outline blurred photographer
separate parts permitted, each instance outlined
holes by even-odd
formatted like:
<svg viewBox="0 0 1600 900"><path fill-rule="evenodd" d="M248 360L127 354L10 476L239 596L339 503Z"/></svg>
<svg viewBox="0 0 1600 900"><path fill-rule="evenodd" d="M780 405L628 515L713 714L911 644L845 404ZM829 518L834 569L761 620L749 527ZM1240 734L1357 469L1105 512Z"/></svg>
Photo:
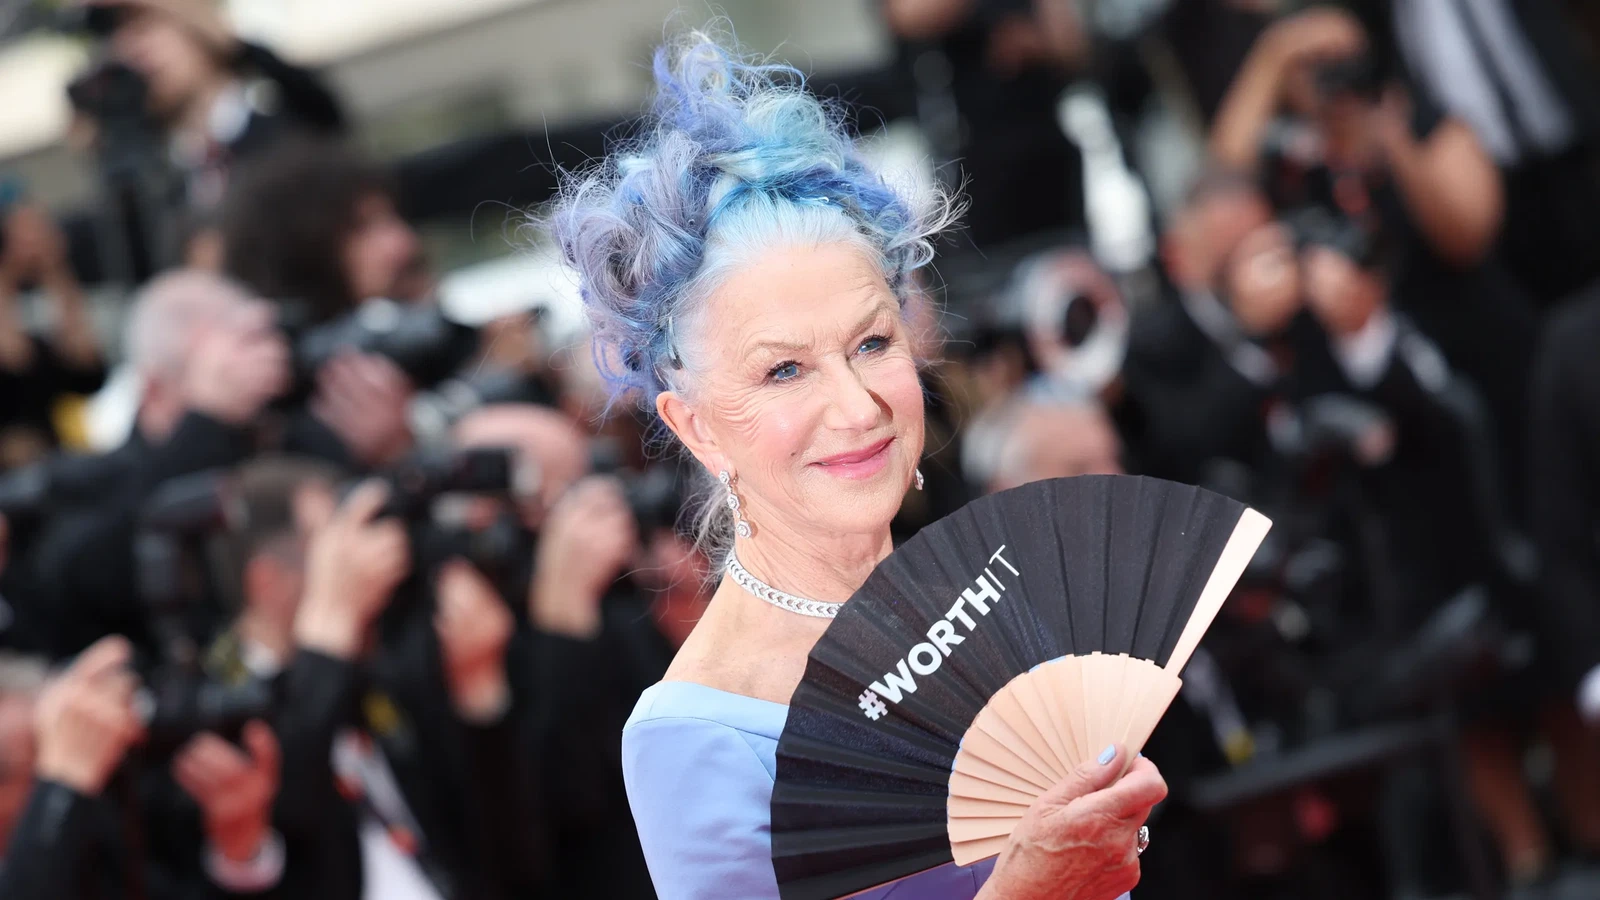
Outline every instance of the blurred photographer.
<svg viewBox="0 0 1600 900"><path fill-rule="evenodd" d="M56 656L71 655L105 633L127 634L138 645L148 641L147 623L129 588L137 583L132 550L138 512L155 487L182 475L234 464L255 450L253 431L261 412L289 386L289 351L274 324L270 308L226 279L209 273L179 270L151 282L136 299L126 327L127 358L142 382L134 430L122 447L94 461L92 485L82 487L80 506L55 511L28 561L39 595L20 599L42 610L52 624L49 651Z"/></svg>
<svg viewBox="0 0 1600 900"><path fill-rule="evenodd" d="M1351 0L1418 89L1471 128L1492 157L1505 183L1505 221L1500 247L1508 265L1543 307L1563 301L1600 275L1600 259L1593 251L1600 243L1600 220L1593 212L1600 203L1600 157L1600 110L1591 88L1597 77L1592 47L1582 47L1576 6L1559 0L1482 0L1465 5L1399 0Z"/></svg>
<svg viewBox="0 0 1600 900"><path fill-rule="evenodd" d="M368 299L382 298L405 304L431 301L436 282L416 232L398 213L396 188L387 170L347 145L327 141L295 140L282 145L247 166L230 188L222 215L226 270L265 297L302 305L305 324L323 324L353 311Z"/></svg>
<svg viewBox="0 0 1600 900"><path fill-rule="evenodd" d="M454 429L458 447L511 447L540 474L538 491L518 506L517 516L538 537L524 604L531 629L531 665L521 687L535 700L552 850L551 889L561 896L605 898L651 896L651 887L621 778L621 730L642 690L659 679L704 606L704 561L674 531L681 506L663 468L644 473L591 474L591 441L570 418L554 410L526 405L486 407L464 418Z"/></svg>
<svg viewBox="0 0 1600 900"><path fill-rule="evenodd" d="M902 45L901 56L919 94L922 123L942 161L958 161L971 205L963 219L969 239L982 250L1040 232L1084 228L1083 152L1064 134L1057 120L1057 103L1070 80L1089 66L1090 38L1077 6L1069 0L881 0L884 20Z"/></svg>
<svg viewBox="0 0 1600 900"><path fill-rule="evenodd" d="M275 885L281 865L281 849L275 859L268 820L277 785L272 734L260 721L246 728L244 751L212 734L201 734L180 751L172 765L173 775L199 806L205 842L187 834L181 821L146 817L139 827L156 831L138 845L130 844L117 806L142 785L125 785L115 800L108 796L116 771L145 732L135 701L138 679L128 668L132 656L129 644L115 635L95 643L37 694L25 686L0 691L0 739L7 751L6 796L11 797L31 779L31 792L18 820L14 804L5 805L8 838L0 868L0 895L20 899L64 896L181 898L257 896ZM158 853L163 839L176 844L178 866L161 866L150 852L134 856L136 845ZM183 870L205 871L203 880Z"/></svg>
<svg viewBox="0 0 1600 900"><path fill-rule="evenodd" d="M126 66L142 82L146 113L158 126L185 184L185 205L203 210L214 208L221 201L231 167L238 161L266 150L286 135L297 132L329 134L343 131L344 119L337 100L313 73L282 61L269 48L237 39L214 0L86 0L78 4L83 28L107 39L111 64Z"/></svg>
<svg viewBox="0 0 1600 900"><path fill-rule="evenodd" d="M337 510L315 498L303 503L296 529L311 527L303 558L304 593L293 618L293 655L280 678L284 790L278 817L291 842L301 841L301 860L321 897L464 898L518 896L537 889L545 859L524 727L528 714L507 677L507 655L514 633L514 615L486 578L459 559L444 563L437 573L411 577L412 551L405 525L383 513L392 493L380 482L360 485ZM247 587L257 602L275 610L287 601L292 574L265 575L281 562L258 563ZM431 594L433 602L419 602L417 590Z"/></svg>
<svg viewBox="0 0 1600 900"><path fill-rule="evenodd" d="M394 184L385 169L350 147L324 142L294 141L253 163L232 187L223 217L226 269L278 305L280 321L295 343L296 378L309 389L311 414L335 437L304 430L291 432L291 446L365 470L390 465L415 446L446 443L449 424L464 411L486 402L546 399L552 394L543 384L542 361L494 345L531 341L532 320L497 322L483 333L445 318L437 303L435 278L416 232L399 214Z"/></svg>
<svg viewBox="0 0 1600 900"><path fill-rule="evenodd" d="M1537 322L1534 306L1494 253L1506 209L1502 177L1470 125L1431 103L1384 60L1355 16L1323 5L1279 20L1260 37L1223 106L1211 134L1211 151L1222 164L1262 175L1280 212L1316 206L1358 223L1393 250L1389 269L1394 301L1439 348L1457 371L1474 382L1493 410L1502 478L1516 513L1520 508L1525 399Z"/></svg>
<svg viewBox="0 0 1600 900"><path fill-rule="evenodd" d="M68 261L66 243L58 227L44 210L32 204L10 204L0 197L0 472L36 460L60 443L53 419L55 402L65 393L90 395L104 384L105 371L96 337L80 287ZM31 334L26 327L21 294L36 288L50 303L53 333L45 339Z"/></svg>
<svg viewBox="0 0 1600 900"><path fill-rule="evenodd" d="M1264 466L1273 453L1262 423L1284 404L1276 344L1300 307L1292 250L1274 238L1273 212L1267 198L1250 177L1218 169L1201 176L1166 231L1162 250L1172 295L1136 311L1130 325L1129 344L1122 374L1126 389L1117 409L1118 422L1139 472L1194 483L1202 482L1207 462L1223 457L1254 466Z"/></svg>

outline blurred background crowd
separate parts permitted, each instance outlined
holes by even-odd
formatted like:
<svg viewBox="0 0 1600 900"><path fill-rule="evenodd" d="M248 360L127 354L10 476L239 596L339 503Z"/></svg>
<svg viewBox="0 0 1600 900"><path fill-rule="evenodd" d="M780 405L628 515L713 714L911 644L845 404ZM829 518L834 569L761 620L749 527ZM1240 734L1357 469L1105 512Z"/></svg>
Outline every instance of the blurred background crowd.
<svg viewBox="0 0 1600 900"><path fill-rule="evenodd" d="M682 536L698 475L650 447L643 417L605 402L571 280L525 217L639 110L671 0L124 0L92 2L0 3L0 753L0 898L322 897L415 900L653 896L620 783L620 726L694 624L717 566ZM961 186L971 207L929 277L927 491L911 494L896 526L902 537L980 495L1048 477L1127 471L1200 484L1252 503L1276 523L1147 749L1171 782L1139 899L1600 898L1600 389L1600 13L1583 0L728 0L720 8L745 46L796 64L819 94L848 102L865 150L892 176Z"/></svg>

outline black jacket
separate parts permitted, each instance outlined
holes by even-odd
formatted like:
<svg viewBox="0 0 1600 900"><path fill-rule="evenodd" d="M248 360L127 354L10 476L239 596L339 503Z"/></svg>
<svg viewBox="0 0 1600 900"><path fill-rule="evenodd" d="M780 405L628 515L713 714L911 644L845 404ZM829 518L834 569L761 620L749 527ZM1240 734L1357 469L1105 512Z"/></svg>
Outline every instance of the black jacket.
<svg viewBox="0 0 1600 900"><path fill-rule="evenodd" d="M1600 290L1595 290L1551 318L1538 359L1531 402L1530 496L1535 539L1542 556L1541 601L1538 606L1542 635L1565 676L1574 681L1600 662L1600 356Z"/></svg>
<svg viewBox="0 0 1600 900"><path fill-rule="evenodd" d="M136 826L126 809L104 797L87 797L60 783L45 780L37 783L0 865L0 896L10 900L124 900L231 900L238 897L265 900L303 896L284 892L282 882L258 893L235 893L216 886L203 874L204 840L193 805L175 815L172 803L162 803L154 810L148 802L153 792L172 798L175 788L163 777L140 779L141 813ZM112 789L128 784L125 772L112 781Z"/></svg>
<svg viewBox="0 0 1600 900"><path fill-rule="evenodd" d="M140 511L154 489L167 480L213 468L233 465L245 459L253 448L250 434L199 413L188 413L168 439L154 446L136 432L121 448L106 455L98 473L99 487L87 492L92 499L83 506L61 512L42 532L29 561L27 584L34 596L13 598L14 603L26 605L44 624L49 654L58 658L73 655L106 634L123 634L148 651L153 649L137 591L138 578L133 545Z"/></svg>
<svg viewBox="0 0 1600 900"><path fill-rule="evenodd" d="M283 753L283 783L276 816L287 845L290 871L286 885L304 885L305 897L360 898L363 873L358 838L361 811L339 792L330 759L336 735L345 728L361 728L381 750L422 833L417 860L447 900L536 896L548 861L542 825L545 806L536 792L534 746L528 735L529 715L520 696L499 720L482 726L465 724L455 715L443 680L436 640L427 617L407 617L396 627L386 629L371 664L360 665L302 649L282 677L280 709L274 720Z"/></svg>
<svg viewBox="0 0 1600 900"><path fill-rule="evenodd" d="M655 896L624 788L622 776L621 733L643 689L661 679L675 651L657 629L645 602L624 583L605 600L602 631L594 640L582 641L546 634L533 634L531 682L525 683L538 708L536 734L542 745L543 782L547 784L553 863L550 875L551 896L599 900L646 900Z"/></svg>

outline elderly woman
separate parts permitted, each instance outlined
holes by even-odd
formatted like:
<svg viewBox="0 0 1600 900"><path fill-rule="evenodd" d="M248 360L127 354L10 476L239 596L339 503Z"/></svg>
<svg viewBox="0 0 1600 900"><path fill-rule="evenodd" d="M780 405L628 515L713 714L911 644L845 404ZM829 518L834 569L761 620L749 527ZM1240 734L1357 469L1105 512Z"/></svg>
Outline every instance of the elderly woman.
<svg viewBox="0 0 1600 900"><path fill-rule="evenodd" d="M770 803L777 743L809 653L837 610L892 548L889 527L907 489L919 484L925 410L910 314L914 271L932 257L930 238L954 217L948 199L908 197L867 169L831 109L804 91L793 70L744 63L711 38L696 34L655 56L658 97L641 133L596 170L570 182L551 223L567 259L576 267L596 334L598 359L620 390L642 393L670 432L715 479L705 526L727 568L706 612L660 683L645 691L623 733L625 783L654 884L664 899L778 897L770 850ZM1109 746L1099 759L1040 799L994 864L938 868L871 891L869 897L1111 900L1138 882L1137 831L1166 788L1152 764Z"/></svg>

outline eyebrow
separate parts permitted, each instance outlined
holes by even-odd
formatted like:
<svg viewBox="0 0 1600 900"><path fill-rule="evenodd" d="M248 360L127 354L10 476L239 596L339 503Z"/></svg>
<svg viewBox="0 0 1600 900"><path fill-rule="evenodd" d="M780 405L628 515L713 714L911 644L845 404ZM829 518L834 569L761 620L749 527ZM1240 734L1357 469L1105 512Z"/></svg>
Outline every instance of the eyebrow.
<svg viewBox="0 0 1600 900"><path fill-rule="evenodd" d="M766 340L754 344L749 347L747 353L752 354L767 350L777 350L783 352L795 352L803 350L809 346L805 343L773 340ZM886 301L880 303L848 333L853 334L861 332L885 314L893 310L893 306Z"/></svg>

